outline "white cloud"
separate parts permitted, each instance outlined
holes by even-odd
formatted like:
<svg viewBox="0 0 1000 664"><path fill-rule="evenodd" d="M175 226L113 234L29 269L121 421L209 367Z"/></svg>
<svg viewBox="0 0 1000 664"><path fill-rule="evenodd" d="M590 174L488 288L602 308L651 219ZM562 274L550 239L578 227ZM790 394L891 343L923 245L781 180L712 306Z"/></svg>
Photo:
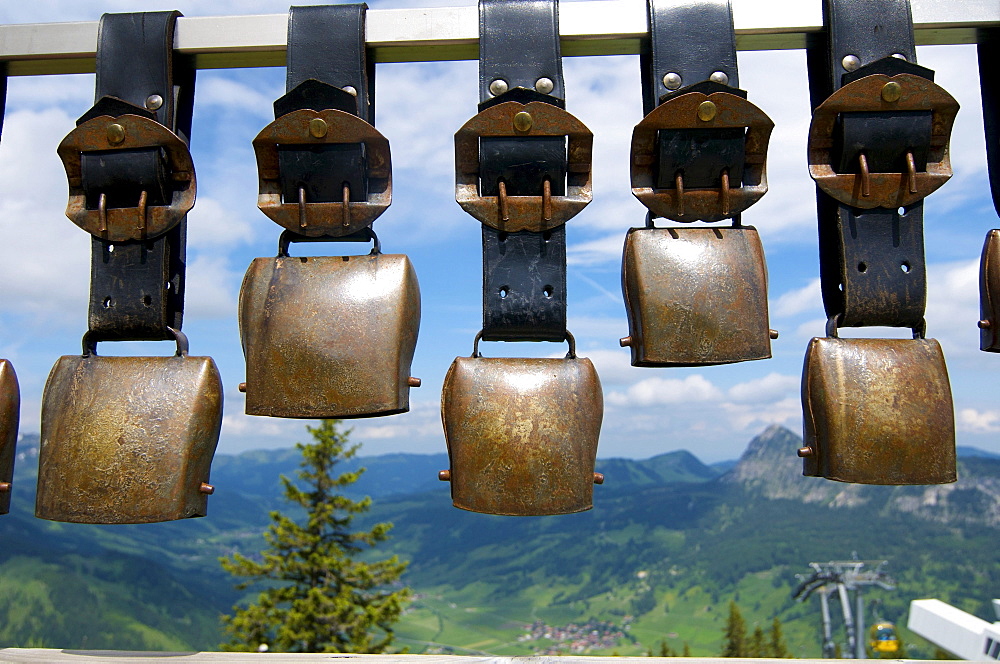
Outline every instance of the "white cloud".
<svg viewBox="0 0 1000 664"><path fill-rule="evenodd" d="M773 372L765 376L735 385L728 390L728 396L734 401L753 404L775 401L787 396L791 393L797 393L800 388L800 377L780 374Z"/></svg>
<svg viewBox="0 0 1000 664"><path fill-rule="evenodd" d="M787 398L770 404L745 404L723 403L719 407L728 415L727 420L733 430L749 432L756 431L763 427L775 424L780 424L796 428L801 421L802 413L801 401L797 398Z"/></svg>
<svg viewBox="0 0 1000 664"><path fill-rule="evenodd" d="M606 395L607 401L612 404L640 406L676 404L721 400L724 394L718 387L699 374L693 374L681 379L653 377L641 381L629 387L624 393L615 391Z"/></svg>
<svg viewBox="0 0 1000 664"><path fill-rule="evenodd" d="M995 433L1000 432L1000 410L991 410L981 411L971 408L967 408L959 410L956 424L959 431L971 433Z"/></svg>
<svg viewBox="0 0 1000 664"><path fill-rule="evenodd" d="M185 314L206 320L215 319L235 319L237 315L236 293L232 285L240 283L241 276L230 268L226 259L218 256L198 255L187 265Z"/></svg>
<svg viewBox="0 0 1000 664"><path fill-rule="evenodd" d="M818 309L822 310L822 296L820 286L820 279L816 278L801 288L785 292L770 303L769 308L771 315L778 317L790 317L808 312L811 313Z"/></svg>

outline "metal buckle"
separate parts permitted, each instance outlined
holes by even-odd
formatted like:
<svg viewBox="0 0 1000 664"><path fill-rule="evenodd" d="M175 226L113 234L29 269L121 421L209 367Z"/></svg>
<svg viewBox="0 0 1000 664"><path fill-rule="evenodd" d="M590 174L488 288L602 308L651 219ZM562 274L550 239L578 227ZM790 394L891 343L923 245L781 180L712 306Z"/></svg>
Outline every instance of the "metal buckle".
<svg viewBox="0 0 1000 664"><path fill-rule="evenodd" d="M487 108L464 124L455 134L456 200L465 211L481 222L498 230L510 232L525 231L542 232L561 225L581 211L592 199L592 132L578 119L564 110L544 102L530 102L526 104L510 101ZM479 191L479 140L483 137L529 137L564 136L568 139L567 146L568 164L565 196L552 196L547 185L540 196L507 196L502 182L498 196L480 196Z"/></svg>
<svg viewBox="0 0 1000 664"><path fill-rule="evenodd" d="M154 120L137 115L127 114L116 117L100 116L89 120L76 127L63 139L57 150L65 168L69 184L69 200L65 215L77 225L98 238L114 242L149 239L158 236L174 227L194 205L196 194L196 183L194 167L188 146L168 128ZM82 177L82 153L146 149L159 148L166 152L174 185L170 206L146 206L147 192L142 193L138 206L126 208L106 208L104 193L100 197L98 210L87 209Z"/></svg>
<svg viewBox="0 0 1000 664"><path fill-rule="evenodd" d="M810 127L808 146L810 175L821 190L841 203L863 209L879 207L893 208L911 205L927 196L946 182L952 174L948 147L952 128L959 106L957 101L942 88L926 78L912 74L874 74L854 81L840 88L814 110ZM916 172L912 152L908 154L907 172L895 173L869 173L864 153L859 157L859 173L837 173L833 165L834 132L839 114L853 112L902 112L906 111L932 111L932 130L925 171Z"/></svg>
<svg viewBox="0 0 1000 664"><path fill-rule="evenodd" d="M762 197L767 190L766 160L769 138L774 125L770 118L754 104L736 95L720 92L710 93L691 92L671 99L651 111L633 130L631 149L631 183L633 195L655 215L682 222L717 221L738 215ZM738 187L731 187L725 172L718 188L704 189L685 189L681 172L675 175L675 189L658 189L655 185L657 154L657 134L660 129L709 129L746 128L743 185Z"/></svg>
<svg viewBox="0 0 1000 664"><path fill-rule="evenodd" d="M321 110L301 109L283 115L262 129L253 142L258 167L259 181L258 208L280 226L299 234L314 237L323 235L335 237L356 233L369 226L391 204L392 188L389 141L372 125L355 115L334 109ZM305 190L300 188L297 202L282 202L278 146L364 143L367 152L369 191L366 201L349 201L349 191L345 185L342 201L312 202L305 200Z"/></svg>
<svg viewBox="0 0 1000 664"><path fill-rule="evenodd" d="M13 368L8 360L0 359L0 514L6 514L9 510L13 477L13 472L15 457L15 449L18 431L20 398L17 378Z"/></svg>

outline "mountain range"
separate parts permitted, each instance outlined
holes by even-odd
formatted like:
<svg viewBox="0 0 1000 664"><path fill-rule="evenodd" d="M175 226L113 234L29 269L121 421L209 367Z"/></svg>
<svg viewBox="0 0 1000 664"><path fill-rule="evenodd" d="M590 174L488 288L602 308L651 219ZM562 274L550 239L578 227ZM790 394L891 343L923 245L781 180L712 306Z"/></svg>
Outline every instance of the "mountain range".
<svg viewBox="0 0 1000 664"><path fill-rule="evenodd" d="M451 508L447 484L437 481L437 471L448 467L448 456L399 454L351 459L343 469L368 468L349 494L372 496L375 506L365 522L392 521L393 539L375 554L398 553L411 564L404 578L417 597L398 627L399 644L414 652L485 653L507 655L558 652L642 654L663 640L678 652L686 642L694 655L717 655L727 604L735 599L752 627L781 618L793 655L819 657L818 606L793 602L790 595L810 562L852 558L887 560L897 590L871 594L879 603L873 612L902 626L910 599L934 596L986 618L992 615L989 601L1000 583L1000 457L978 450L960 449L959 483L915 488L850 485L801 476L800 438L785 428L770 427L752 440L737 463L705 465L687 451L672 452L644 460L604 459L597 463L607 482L595 488L594 510L560 517L516 518L474 514ZM37 464L37 437L24 436L19 444L12 513L0 518L0 646L171 650L216 649L222 637L217 617L243 598L217 564L219 555L260 551L270 509L283 509L278 475L293 476L300 457L295 449L219 455L214 462L209 517L162 524L105 527L47 522L33 518L33 487ZM925 643L902 630L912 656L932 653Z"/></svg>

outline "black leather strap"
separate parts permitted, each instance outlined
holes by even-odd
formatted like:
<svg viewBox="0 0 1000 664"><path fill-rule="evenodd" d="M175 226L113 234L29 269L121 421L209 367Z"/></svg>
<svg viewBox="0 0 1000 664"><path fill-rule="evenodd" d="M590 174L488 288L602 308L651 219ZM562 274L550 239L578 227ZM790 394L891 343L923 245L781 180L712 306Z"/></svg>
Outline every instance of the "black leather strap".
<svg viewBox="0 0 1000 664"><path fill-rule="evenodd" d="M978 47L979 64L989 177L994 205L998 214L1000 214L1000 28L980 31Z"/></svg>
<svg viewBox="0 0 1000 664"><path fill-rule="evenodd" d="M705 93L725 92L746 98L746 93L738 88L739 84L734 28L730 0L648 0L647 4L650 38L640 57L643 92L644 113L648 114L660 104L676 96L693 91ZM685 189L719 188L723 170L728 174L730 185L736 188L742 184L745 149L744 131L739 129L712 129L690 128L657 131L658 157L656 172L656 188L674 190L679 173Z"/></svg>
<svg viewBox="0 0 1000 664"><path fill-rule="evenodd" d="M510 341L562 341L566 334L566 250L564 225L543 233L527 232L508 233L483 225L483 339ZM559 39L558 0L480 0L480 111L496 103L541 101L564 108L564 86ZM546 178L550 180L552 195L564 195L567 164L565 140L557 137L531 138L507 138L485 137L480 140L480 194L497 197L501 180L508 196L541 196Z"/></svg>
<svg viewBox="0 0 1000 664"><path fill-rule="evenodd" d="M274 103L276 118L293 111L307 108L315 110L335 109L348 112L374 124L374 65L365 48L366 4L291 7L288 24L286 94ZM368 194L366 155L363 144L327 144L320 146L289 146L279 148L279 163L284 201L298 201L299 189L304 188L307 202L342 201L344 183L349 187L351 201L364 201Z"/></svg>
<svg viewBox="0 0 1000 664"><path fill-rule="evenodd" d="M926 275L924 259L922 201L901 210L880 208L865 210L844 206L817 189L821 283L826 313L841 326L896 326L922 329L926 300ZM909 0L824 0L825 36L816 38L807 48L812 103L815 108L835 90L862 77L876 73L888 74L913 73L933 80L933 72L916 65ZM838 155L833 165L841 172L860 172L860 155L865 154L871 172L905 172L906 151L912 151L919 171L923 169L930 137L930 113L843 113L836 137Z"/></svg>
<svg viewBox="0 0 1000 664"><path fill-rule="evenodd" d="M191 62L173 52L174 23L180 12L152 12L127 14L105 14L100 21L96 68L96 105L79 122L97 115L130 113L153 118L187 141L191 130L195 71ZM175 338L168 328L180 329L182 323L185 268L186 219L161 236L144 241L112 243L93 236L89 332L102 339L162 340ZM169 203L170 175L159 149L83 155L83 179L89 202L95 207L101 193L105 193L109 207L137 205L141 191L147 191L149 206Z"/></svg>
<svg viewBox="0 0 1000 664"><path fill-rule="evenodd" d="M641 64L643 79L644 113L648 114L658 105L664 96L671 95L680 89L708 80L715 72L723 72L728 78L727 86L739 88L735 37L730 0L648 0L647 6L650 35L649 50L645 49L641 56ZM667 88L663 77L672 73L678 75L680 84Z"/></svg>

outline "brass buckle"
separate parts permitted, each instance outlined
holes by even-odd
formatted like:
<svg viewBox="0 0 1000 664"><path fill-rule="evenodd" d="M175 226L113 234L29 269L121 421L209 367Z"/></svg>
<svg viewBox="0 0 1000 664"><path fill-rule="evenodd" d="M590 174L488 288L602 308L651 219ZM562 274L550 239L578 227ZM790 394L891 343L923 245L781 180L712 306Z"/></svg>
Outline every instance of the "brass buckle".
<svg viewBox="0 0 1000 664"><path fill-rule="evenodd" d="M691 92L671 99L651 111L633 130L630 160L632 194L655 215L682 222L717 221L733 217L746 209L762 197L767 190L766 167L767 146L774 122L755 105L739 96L722 92L710 93ZM719 188L685 189L682 174L675 174L675 189L659 189L655 187L655 167L657 160L657 132L663 129L689 129L693 128L717 129L746 128L743 185L735 188L730 187L727 173L723 173Z"/></svg>
<svg viewBox="0 0 1000 664"><path fill-rule="evenodd" d="M821 190L841 203L863 209L879 207L892 208L910 205L924 198L945 183L952 175L949 152L949 142L952 128L959 106L957 101L942 88L926 78L910 74L898 74L892 77L882 74L874 74L854 81L836 91L814 110L810 127L808 146L810 175ZM898 111L932 111L932 130L925 172L916 172L912 154L908 154L908 169L902 173L872 173L868 171L867 160L862 153L858 173L836 173L832 164L833 136L838 115L847 112L893 112Z"/></svg>
<svg viewBox="0 0 1000 664"><path fill-rule="evenodd" d="M560 226L581 211L592 199L592 132L579 120L565 110L544 102L530 102L526 104L510 101L487 108L464 124L455 134L456 200L465 211L481 222L498 230L507 232L526 231L540 232ZM479 142L481 137L529 137L566 137L568 158L566 196L552 196L549 182L540 196L507 196L503 186L497 196L480 196L479 191Z"/></svg>
<svg viewBox="0 0 1000 664"><path fill-rule="evenodd" d="M78 226L95 236L108 241L117 242L146 239L158 236L174 227L194 205L196 194L196 182L193 162L187 145L165 126L151 119L136 115L127 114L116 117L100 116L89 120L74 128L61 142L57 151L66 171L69 184L69 200L65 215ZM166 153L174 186L170 206L148 206L146 191L141 194L138 206L125 208L107 208L103 193L97 210L87 209L82 177L82 157L83 153L160 148Z"/></svg>
<svg viewBox="0 0 1000 664"><path fill-rule="evenodd" d="M301 109L284 115L266 126L252 141L258 165L259 183L258 208L278 225L301 235L339 237L364 230L390 205L392 193L391 166L389 142L378 130L358 116L334 109L321 110ZM301 145L347 144L364 143L367 153L369 192L366 201L350 201L348 187L344 187L342 201L312 202L305 200L305 190L300 188L297 202L283 203L279 167L278 146Z"/></svg>

